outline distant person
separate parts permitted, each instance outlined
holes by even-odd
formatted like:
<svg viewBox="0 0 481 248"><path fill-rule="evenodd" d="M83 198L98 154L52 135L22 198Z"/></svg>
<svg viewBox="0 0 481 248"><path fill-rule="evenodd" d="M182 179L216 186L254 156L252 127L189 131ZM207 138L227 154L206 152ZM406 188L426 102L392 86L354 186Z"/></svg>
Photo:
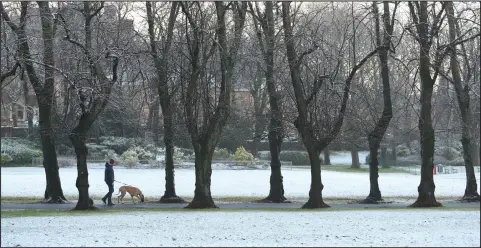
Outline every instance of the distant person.
<svg viewBox="0 0 481 248"><path fill-rule="evenodd" d="M112 195L114 191L114 187L113 185L115 180L113 166L115 165L115 161L112 159L110 159L105 165L105 175L104 180L108 186L109 190L109 191L102 199L103 203L109 205L107 206L111 206L115 205L112 203ZM108 202L105 201L108 200Z"/></svg>

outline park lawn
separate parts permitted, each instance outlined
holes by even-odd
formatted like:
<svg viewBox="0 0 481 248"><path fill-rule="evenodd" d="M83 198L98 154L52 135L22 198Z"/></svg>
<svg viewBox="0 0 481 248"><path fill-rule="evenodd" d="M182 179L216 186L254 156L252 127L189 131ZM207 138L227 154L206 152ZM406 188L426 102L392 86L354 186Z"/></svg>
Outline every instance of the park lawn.
<svg viewBox="0 0 481 248"><path fill-rule="evenodd" d="M208 209L196 209L174 208L160 208L138 209L131 209L127 208L117 209L114 208L110 209L103 209L83 211L63 210L42 210L36 209L14 210L1 210L1 218L37 217L64 216L81 216L102 215L109 214L113 215L138 214L147 214L159 212L238 212L317 212L344 211L390 211L394 210L399 211L476 211L480 211L479 207L452 207L430 208L417 208L401 207L379 208L360 208L338 207L331 207L329 208L312 209L292 208L257 208L235 209L226 208Z"/></svg>

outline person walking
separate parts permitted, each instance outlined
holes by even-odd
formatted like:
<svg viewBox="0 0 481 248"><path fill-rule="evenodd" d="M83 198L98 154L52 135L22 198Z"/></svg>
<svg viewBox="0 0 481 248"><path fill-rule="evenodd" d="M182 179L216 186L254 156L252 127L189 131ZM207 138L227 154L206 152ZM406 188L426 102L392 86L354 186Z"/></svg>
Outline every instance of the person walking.
<svg viewBox="0 0 481 248"><path fill-rule="evenodd" d="M107 185L108 185L109 191L102 199L103 203L109 205L107 206L111 206L115 205L112 203L112 195L114 191L114 186L113 188L114 180L115 180L113 166L115 165L115 161L112 159L110 159L105 165L105 175L104 180ZM108 200L108 202L105 201Z"/></svg>

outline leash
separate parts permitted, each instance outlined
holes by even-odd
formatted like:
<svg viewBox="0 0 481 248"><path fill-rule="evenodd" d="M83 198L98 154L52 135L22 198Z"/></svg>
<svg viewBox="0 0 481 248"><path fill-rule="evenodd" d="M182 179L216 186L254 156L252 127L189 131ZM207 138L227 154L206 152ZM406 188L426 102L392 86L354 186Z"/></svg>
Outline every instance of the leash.
<svg viewBox="0 0 481 248"><path fill-rule="evenodd" d="M129 185L130 184L126 184L122 182L115 180L114 181L125 185Z"/></svg>

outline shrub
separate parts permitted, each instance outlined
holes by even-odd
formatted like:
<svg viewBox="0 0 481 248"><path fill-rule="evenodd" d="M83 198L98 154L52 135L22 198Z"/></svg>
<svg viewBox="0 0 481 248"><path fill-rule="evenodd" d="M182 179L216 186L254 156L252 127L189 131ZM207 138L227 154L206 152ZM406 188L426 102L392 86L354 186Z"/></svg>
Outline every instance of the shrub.
<svg viewBox="0 0 481 248"><path fill-rule="evenodd" d="M127 150L126 152L129 151L133 151L137 155L138 159L142 161L155 160L156 158L155 150L154 152L147 150L140 146L134 146ZM153 150L152 147L151 149Z"/></svg>
<svg viewBox="0 0 481 248"><path fill-rule="evenodd" d="M127 164L129 167L133 167L138 163L139 159L138 155L137 155L136 151L132 150L128 150L124 152L121 157L123 163Z"/></svg>
<svg viewBox="0 0 481 248"><path fill-rule="evenodd" d="M396 155L400 157L405 157L409 155L410 155L410 150L406 147L408 146L402 145L398 145L396 148Z"/></svg>
<svg viewBox="0 0 481 248"><path fill-rule="evenodd" d="M98 158L107 156L110 151L113 151L110 149L108 149L108 147L104 145L99 145L92 143L87 143L86 145L88 149L88 153L89 157Z"/></svg>
<svg viewBox="0 0 481 248"><path fill-rule="evenodd" d="M451 147L444 147L443 151L442 152L442 156L448 160L451 161L460 158L462 158L462 153L456 150L455 148Z"/></svg>
<svg viewBox="0 0 481 248"><path fill-rule="evenodd" d="M11 158L10 163L15 164L30 164L33 158L38 157L42 157L42 151L36 147L34 143L24 139L5 139L5 138L1 140L1 147L2 155L7 155ZM5 157L6 160L9 157ZM2 165L3 163L3 157L2 159Z"/></svg>
<svg viewBox="0 0 481 248"><path fill-rule="evenodd" d="M6 164L12 161L12 157L10 155L6 154L2 154L1 157L1 161L0 159L1 165L2 165Z"/></svg>
<svg viewBox="0 0 481 248"><path fill-rule="evenodd" d="M310 160L307 152L303 151L282 151L280 154L280 160L283 161L291 161L292 163L292 165L310 165ZM322 163L322 159L320 158L321 159L321 163ZM270 155L269 158L270 160Z"/></svg>
<svg viewBox="0 0 481 248"><path fill-rule="evenodd" d="M250 164L251 161L254 161L254 157L252 154L245 150L246 149L242 146L238 147L234 155L234 159L238 165L246 165Z"/></svg>
<svg viewBox="0 0 481 248"><path fill-rule="evenodd" d="M135 139L128 138L122 137L106 136L102 136L101 138L100 136L101 144L104 146L114 150L117 154L122 154L126 151L133 145L136 143Z"/></svg>
<svg viewBox="0 0 481 248"><path fill-rule="evenodd" d="M213 155L213 159L216 160L228 159L232 156L231 155L228 151L228 150L224 148L219 148L221 149L215 149Z"/></svg>
<svg viewBox="0 0 481 248"><path fill-rule="evenodd" d="M183 152L179 149L174 149L173 159L174 163L177 162L179 162L184 159L185 156Z"/></svg>

